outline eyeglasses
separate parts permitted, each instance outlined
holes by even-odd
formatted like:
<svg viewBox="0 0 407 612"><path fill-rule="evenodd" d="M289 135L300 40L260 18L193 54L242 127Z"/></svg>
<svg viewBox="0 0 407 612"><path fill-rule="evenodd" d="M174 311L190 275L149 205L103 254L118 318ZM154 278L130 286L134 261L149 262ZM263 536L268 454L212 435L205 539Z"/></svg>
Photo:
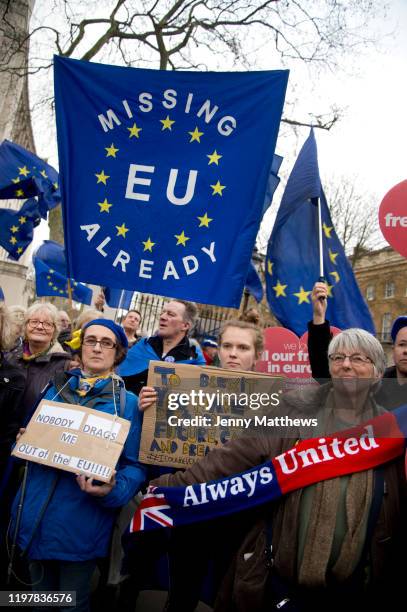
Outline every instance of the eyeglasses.
<svg viewBox="0 0 407 612"><path fill-rule="evenodd" d="M54 328L54 324L49 322L37 320L38 319L32 319L27 321L28 325L28 326L32 328L36 328L40 326L41 324L45 331L50 331Z"/></svg>
<svg viewBox="0 0 407 612"><path fill-rule="evenodd" d="M342 364L348 358L351 364L356 366L360 366L367 363L373 363L373 361L368 357L360 354L356 354L348 355L340 353L335 353L328 356L330 361L336 364Z"/></svg>
<svg viewBox="0 0 407 612"><path fill-rule="evenodd" d="M97 338L91 337L86 337L83 341L82 345L88 346L95 347L98 343L102 349L112 349L116 347L117 345L114 341L108 338L104 338L100 340L95 339Z"/></svg>

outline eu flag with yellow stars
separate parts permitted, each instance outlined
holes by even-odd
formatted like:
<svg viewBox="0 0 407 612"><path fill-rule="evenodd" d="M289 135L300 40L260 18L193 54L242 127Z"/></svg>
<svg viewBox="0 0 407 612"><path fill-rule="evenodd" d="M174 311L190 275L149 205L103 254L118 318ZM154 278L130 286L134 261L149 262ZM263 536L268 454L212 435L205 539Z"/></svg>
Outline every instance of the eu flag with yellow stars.
<svg viewBox="0 0 407 612"><path fill-rule="evenodd" d="M35 270L36 293L38 297L49 296L68 297L68 280L66 272L66 261L63 247L54 241L46 240L37 250L33 256L33 262ZM93 293L91 289L81 283L70 279L70 283L73 300L90 305Z"/></svg>
<svg viewBox="0 0 407 612"><path fill-rule="evenodd" d="M38 197L38 208L42 218L47 219L47 212L60 203L59 179L57 171L51 166L32 153L16 143L5 140L0 144L0 199L24 199Z"/></svg>
<svg viewBox="0 0 407 612"><path fill-rule="evenodd" d="M317 202L320 198L322 222L324 274L328 287L327 317L332 325L341 329L356 327L375 333L373 320L356 281L353 271L335 231L320 180L317 155L317 148L313 129L302 147L287 183L277 215L268 246L266 264L266 286L268 303L272 311L282 325L290 329L300 336L306 331L308 322L312 319L311 291L319 276L318 220Z"/></svg>
<svg viewBox="0 0 407 612"><path fill-rule="evenodd" d="M118 67L56 57L54 63L56 115L66 253L70 274L79 280L115 288L170 296L221 306L238 307L262 213L288 79L288 71L265 71L245 73L225 73L166 71Z"/></svg>
<svg viewBox="0 0 407 612"><path fill-rule="evenodd" d="M0 244L8 253L9 257L17 261L22 256L26 249L33 239L33 229L39 224L41 219L38 207L38 203L33 197L24 203L20 210L6 209L0 209Z"/></svg>

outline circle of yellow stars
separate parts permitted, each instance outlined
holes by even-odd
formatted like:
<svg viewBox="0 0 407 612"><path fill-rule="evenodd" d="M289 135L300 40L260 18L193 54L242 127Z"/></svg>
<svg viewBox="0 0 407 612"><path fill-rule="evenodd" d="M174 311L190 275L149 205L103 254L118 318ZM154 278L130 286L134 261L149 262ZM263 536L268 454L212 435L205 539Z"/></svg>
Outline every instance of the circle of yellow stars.
<svg viewBox="0 0 407 612"><path fill-rule="evenodd" d="M143 128L139 126L135 120L131 125L126 127L129 139L141 139ZM187 132L189 139L189 143L195 143L202 144L201 139L206 135L196 125L193 130ZM214 222L214 217L210 217L207 210L202 214L197 216L198 228L210 228L210 223ZM223 184L218 178L217 181L209 185L212 191L210 196L217 197L222 197L223 193L227 186ZM210 153L206 153L209 167L212 165L218 168L223 155L215 149ZM172 131L176 121L168 114L160 120L161 125L161 131ZM117 159L120 149L112 142L103 148L106 150L105 157L109 158ZM95 173L97 183L107 187L111 175L107 174L103 168ZM180 246L185 247L187 243L191 238L185 234L185 230L183 228L179 234L175 234L176 246ZM109 213L113 204L105 197L103 201L97 203L100 213ZM143 247L143 251L153 252L153 247L158 246L149 235L142 243ZM115 226L117 231L116 236L121 237L125 239L129 231L124 222L119 226ZM26 167L20 169L20 173L25 175L28 170Z"/></svg>

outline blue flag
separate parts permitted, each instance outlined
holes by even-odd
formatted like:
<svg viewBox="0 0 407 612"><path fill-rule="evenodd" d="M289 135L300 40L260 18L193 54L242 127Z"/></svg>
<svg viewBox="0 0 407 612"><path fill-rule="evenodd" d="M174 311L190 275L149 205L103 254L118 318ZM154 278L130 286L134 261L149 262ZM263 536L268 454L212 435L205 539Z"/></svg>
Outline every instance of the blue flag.
<svg viewBox="0 0 407 612"><path fill-rule="evenodd" d="M307 322L312 319L311 290L319 275L318 220L317 199L320 198L323 229L323 249L324 273L328 286L328 300L327 317L332 325L342 329L353 327L363 328L371 333L375 333L373 320L355 279L352 269L334 229L325 196L322 188L319 174L316 142L312 129L310 134L303 146L289 178L281 203L269 242L266 263L266 287L269 306L282 325L290 329L300 336L307 330Z"/></svg>
<svg viewBox="0 0 407 612"><path fill-rule="evenodd" d="M133 295L133 291L129 291L117 289L113 289L108 287L104 287L104 294L107 305L112 308L120 308L124 310L129 310L131 303Z"/></svg>
<svg viewBox="0 0 407 612"><path fill-rule="evenodd" d="M33 257L33 262L36 275L36 292L37 296L55 296L68 298L68 282L65 257L63 247L54 241L44 241L43 245L39 247ZM93 293L91 289L82 284L70 279L73 300L86 304L91 304Z"/></svg>
<svg viewBox="0 0 407 612"><path fill-rule="evenodd" d="M0 301L4 301L5 299L4 293L2 287L0 287Z"/></svg>
<svg viewBox="0 0 407 612"><path fill-rule="evenodd" d="M20 210L6 209L0 209L0 245L8 252L9 257L17 261L23 254L33 238L33 229L39 224L41 219L38 208L38 203L33 197L24 203Z"/></svg>
<svg viewBox="0 0 407 612"><path fill-rule="evenodd" d="M60 197L58 172L51 166L32 153L20 146L5 139L0 146L0 199L25 199L38 196L38 206L41 216L46 220L48 211L60 203Z"/></svg>
<svg viewBox="0 0 407 612"><path fill-rule="evenodd" d="M270 71L246 73L206 73L125 68L55 57L55 98L66 251L70 273L80 280L110 287L171 296L220 306L238 307L262 213L266 188L273 157L288 77L288 71Z"/></svg>
<svg viewBox="0 0 407 612"><path fill-rule="evenodd" d="M253 296L258 303L262 301L263 295L263 286L260 278L252 262L250 262L250 265L246 280L245 287L248 292Z"/></svg>
<svg viewBox="0 0 407 612"><path fill-rule="evenodd" d="M280 182L280 178L278 174L281 164L283 160L283 157L276 154L273 157L273 159L268 179L266 193L264 201L263 210L263 216L271 204L273 199L274 193L278 186Z"/></svg>

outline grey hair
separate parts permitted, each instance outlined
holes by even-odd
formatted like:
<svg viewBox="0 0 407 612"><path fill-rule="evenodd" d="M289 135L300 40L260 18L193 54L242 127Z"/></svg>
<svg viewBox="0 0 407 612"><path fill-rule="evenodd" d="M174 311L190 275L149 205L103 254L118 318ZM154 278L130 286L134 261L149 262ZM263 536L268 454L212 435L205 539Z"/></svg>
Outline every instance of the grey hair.
<svg viewBox="0 0 407 612"><path fill-rule="evenodd" d="M19 314L23 316L21 317L24 318L26 312L26 308L22 307L24 306L17 305L13 305L8 307L9 314L10 314L13 319L13 317L15 314Z"/></svg>
<svg viewBox="0 0 407 612"><path fill-rule="evenodd" d="M48 302L36 302L27 309L25 314L24 325L24 334L26 337L26 332L28 320L31 319L34 314L39 311L47 311L47 313L50 317L54 326L54 331L51 343L54 343L56 341L60 332L60 327L58 321L58 310L52 303Z"/></svg>
<svg viewBox="0 0 407 612"><path fill-rule="evenodd" d="M84 325L88 322L92 321L94 319L101 319L105 318L102 312L98 310L89 308L84 310L76 319L74 323L74 331L81 330Z"/></svg>
<svg viewBox="0 0 407 612"><path fill-rule="evenodd" d="M355 353L359 352L365 355L371 359L374 367L375 375L383 376L387 363L386 356L380 343L371 333L359 328L350 328L336 335L331 341L328 348L328 354L345 351L349 351Z"/></svg>
<svg viewBox="0 0 407 612"><path fill-rule="evenodd" d="M0 350L7 350L12 348L16 340L16 330L9 313L8 309L4 303L0 303Z"/></svg>

